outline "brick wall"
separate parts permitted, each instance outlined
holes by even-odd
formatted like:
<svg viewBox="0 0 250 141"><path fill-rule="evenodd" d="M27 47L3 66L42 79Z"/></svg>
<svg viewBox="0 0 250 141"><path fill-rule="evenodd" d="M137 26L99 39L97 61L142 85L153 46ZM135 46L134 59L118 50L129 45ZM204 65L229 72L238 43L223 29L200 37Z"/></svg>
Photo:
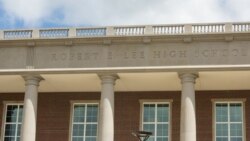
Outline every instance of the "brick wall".
<svg viewBox="0 0 250 141"><path fill-rule="evenodd" d="M173 99L172 108L172 141L179 141L180 139L179 135L180 127L180 108L181 92L117 92L115 95L115 141L136 141L136 138L131 135L131 132L139 130L140 122L140 106L139 99ZM38 102L37 135L37 141L68 141L69 137L70 115L70 100L100 100L100 93L40 93ZM250 91L197 91L196 94L196 103L197 125L197 141L212 141L212 104L211 99L218 98L245 98L247 99L245 107L246 109L245 113L246 117L246 137L247 141L250 141L248 138L250 134L250 127L249 123L250 117L250 107ZM23 101L23 94L0 94L0 125L2 124L3 110L3 101Z"/></svg>
<svg viewBox="0 0 250 141"><path fill-rule="evenodd" d="M115 141L138 141L135 137L130 134L132 133L130 132L139 130L140 118L140 105L139 100L142 99L171 99L173 100L172 107L172 126L172 137L172 141L179 141L180 122L180 92L126 92L123 93L116 93L115 96Z"/></svg>
<svg viewBox="0 0 250 141"><path fill-rule="evenodd" d="M250 141L250 137L249 139L250 133L250 124L249 126L250 118L250 91L199 91L197 92L196 93L196 105L197 125L197 141L211 141L213 140L212 127L212 103L211 99L221 99L225 98L229 99L240 98L246 98L245 109L245 114L246 124L245 122L246 128L246 141Z"/></svg>
<svg viewBox="0 0 250 141"><path fill-rule="evenodd" d="M43 94L39 94L38 112L37 127L37 141L68 141L69 139L70 114L71 107L70 102L72 100L96 100L100 99L100 94L98 93L41 93Z"/></svg>

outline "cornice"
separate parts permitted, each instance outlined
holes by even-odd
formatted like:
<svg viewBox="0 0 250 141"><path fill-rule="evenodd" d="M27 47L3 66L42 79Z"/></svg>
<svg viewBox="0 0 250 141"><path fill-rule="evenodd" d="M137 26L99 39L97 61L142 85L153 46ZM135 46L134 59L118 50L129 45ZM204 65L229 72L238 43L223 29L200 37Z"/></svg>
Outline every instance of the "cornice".
<svg viewBox="0 0 250 141"><path fill-rule="evenodd" d="M122 44L143 44L164 43L181 43L202 42L221 42L226 41L224 42L233 41L250 41L250 33L219 33L221 34L216 33L216 34L191 34L169 35L150 35L144 36L146 35L130 36L119 36L97 37L91 37L73 38L75 37L69 38L64 38L42 39L26 39L4 40L0 40L0 47L19 47L40 46L64 46L85 45L101 45Z"/></svg>

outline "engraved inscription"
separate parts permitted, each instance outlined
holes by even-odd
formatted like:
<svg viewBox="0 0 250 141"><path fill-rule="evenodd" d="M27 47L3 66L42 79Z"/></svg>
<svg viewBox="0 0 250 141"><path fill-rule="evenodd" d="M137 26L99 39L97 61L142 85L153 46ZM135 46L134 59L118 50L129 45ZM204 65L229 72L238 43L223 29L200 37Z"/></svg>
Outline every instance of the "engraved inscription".
<svg viewBox="0 0 250 141"><path fill-rule="evenodd" d="M206 49L202 50L200 49L196 49L195 53L195 57L208 57L206 58L211 57L236 57L243 56L241 57L248 56L248 54L247 49L219 49L221 50L217 49Z"/></svg>
<svg viewBox="0 0 250 141"><path fill-rule="evenodd" d="M145 53L145 51L126 51L121 53L114 51L108 51L107 54L107 60L120 59L125 59L123 60L132 59L145 59L147 55L148 59L158 59L177 58L181 59L189 57L194 57L196 58L203 57L207 58L212 57L240 57L248 56L248 50L246 49L197 49L193 52L188 52L188 50L154 50L150 52ZM97 52L76 52L72 53L52 53L51 56L51 60L54 61L65 61L67 60L72 61L89 61L100 60L104 59L99 57L101 53ZM122 56L118 55L122 53Z"/></svg>
<svg viewBox="0 0 250 141"><path fill-rule="evenodd" d="M145 57L145 52L143 51L135 51L127 52L127 51L123 53L123 58L126 59L144 59Z"/></svg>
<svg viewBox="0 0 250 141"><path fill-rule="evenodd" d="M70 54L64 53L55 53L51 54L51 60L54 61L63 61L68 60L73 61L92 60L97 60L99 55L99 53L97 52L86 52L84 53L78 52L74 53L68 53Z"/></svg>
<svg viewBox="0 0 250 141"><path fill-rule="evenodd" d="M151 58L156 59L171 58L186 58L187 56L187 50L166 50L160 51L162 50L156 50L158 51L153 51L152 54L154 55L152 55L153 57Z"/></svg>
<svg viewBox="0 0 250 141"><path fill-rule="evenodd" d="M237 64L248 64L250 57L249 50L247 45L243 44L242 47L231 45L221 45L217 47L213 44L208 46L201 44L196 44L195 46L191 45L187 46L171 46L163 47L165 46L146 47L142 46L136 47L131 46L127 47L114 47L98 48L94 49L90 48L74 48L71 50L54 50L48 53L49 57L46 57L49 63L43 63L45 64L40 63L38 67L44 68L48 64L51 68L58 67L64 68L71 67L83 68L100 67L123 67L146 66L175 66L182 65L180 66L191 65L219 65L228 64L232 65Z"/></svg>

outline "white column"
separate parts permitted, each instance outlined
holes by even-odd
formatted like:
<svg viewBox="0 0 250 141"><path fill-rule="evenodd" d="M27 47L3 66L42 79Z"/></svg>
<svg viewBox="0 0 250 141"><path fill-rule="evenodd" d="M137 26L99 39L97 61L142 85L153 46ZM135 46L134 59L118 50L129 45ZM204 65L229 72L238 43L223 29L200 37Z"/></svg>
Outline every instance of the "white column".
<svg viewBox="0 0 250 141"><path fill-rule="evenodd" d="M196 141L196 123L195 104L195 88L194 90L195 84L195 80L198 76L197 74L191 73L181 73L183 74L179 74L179 76L181 80L182 86L181 105L181 123L180 136L181 140L179 141Z"/></svg>
<svg viewBox="0 0 250 141"><path fill-rule="evenodd" d="M101 95L100 114L99 127L99 141L113 141L114 139L114 90L115 80L119 77L116 75L100 75L101 82L102 86Z"/></svg>
<svg viewBox="0 0 250 141"><path fill-rule="evenodd" d="M39 83L42 79L42 77L38 76L24 76L25 84L25 95L24 102L23 117L21 135L21 141L35 141L36 139L36 125L37 107L38 89Z"/></svg>

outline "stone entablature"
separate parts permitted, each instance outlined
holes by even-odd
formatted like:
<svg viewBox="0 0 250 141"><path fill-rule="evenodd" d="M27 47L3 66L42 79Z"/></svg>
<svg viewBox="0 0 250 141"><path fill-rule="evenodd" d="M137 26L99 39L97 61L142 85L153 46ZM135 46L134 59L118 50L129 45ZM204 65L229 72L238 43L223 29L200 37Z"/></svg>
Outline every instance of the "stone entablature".
<svg viewBox="0 0 250 141"><path fill-rule="evenodd" d="M137 26L110 27L94 28L47 29L29 30L23 30L1 31L0 44L0 60L5 60L0 62L0 73L22 73L26 72L51 73L79 71L82 72L95 72L110 71L114 70L114 72L155 71L177 71L185 69L191 71L210 71L214 69L228 70L243 69L249 69L250 65L250 23L218 23L214 24L197 24Z"/></svg>

